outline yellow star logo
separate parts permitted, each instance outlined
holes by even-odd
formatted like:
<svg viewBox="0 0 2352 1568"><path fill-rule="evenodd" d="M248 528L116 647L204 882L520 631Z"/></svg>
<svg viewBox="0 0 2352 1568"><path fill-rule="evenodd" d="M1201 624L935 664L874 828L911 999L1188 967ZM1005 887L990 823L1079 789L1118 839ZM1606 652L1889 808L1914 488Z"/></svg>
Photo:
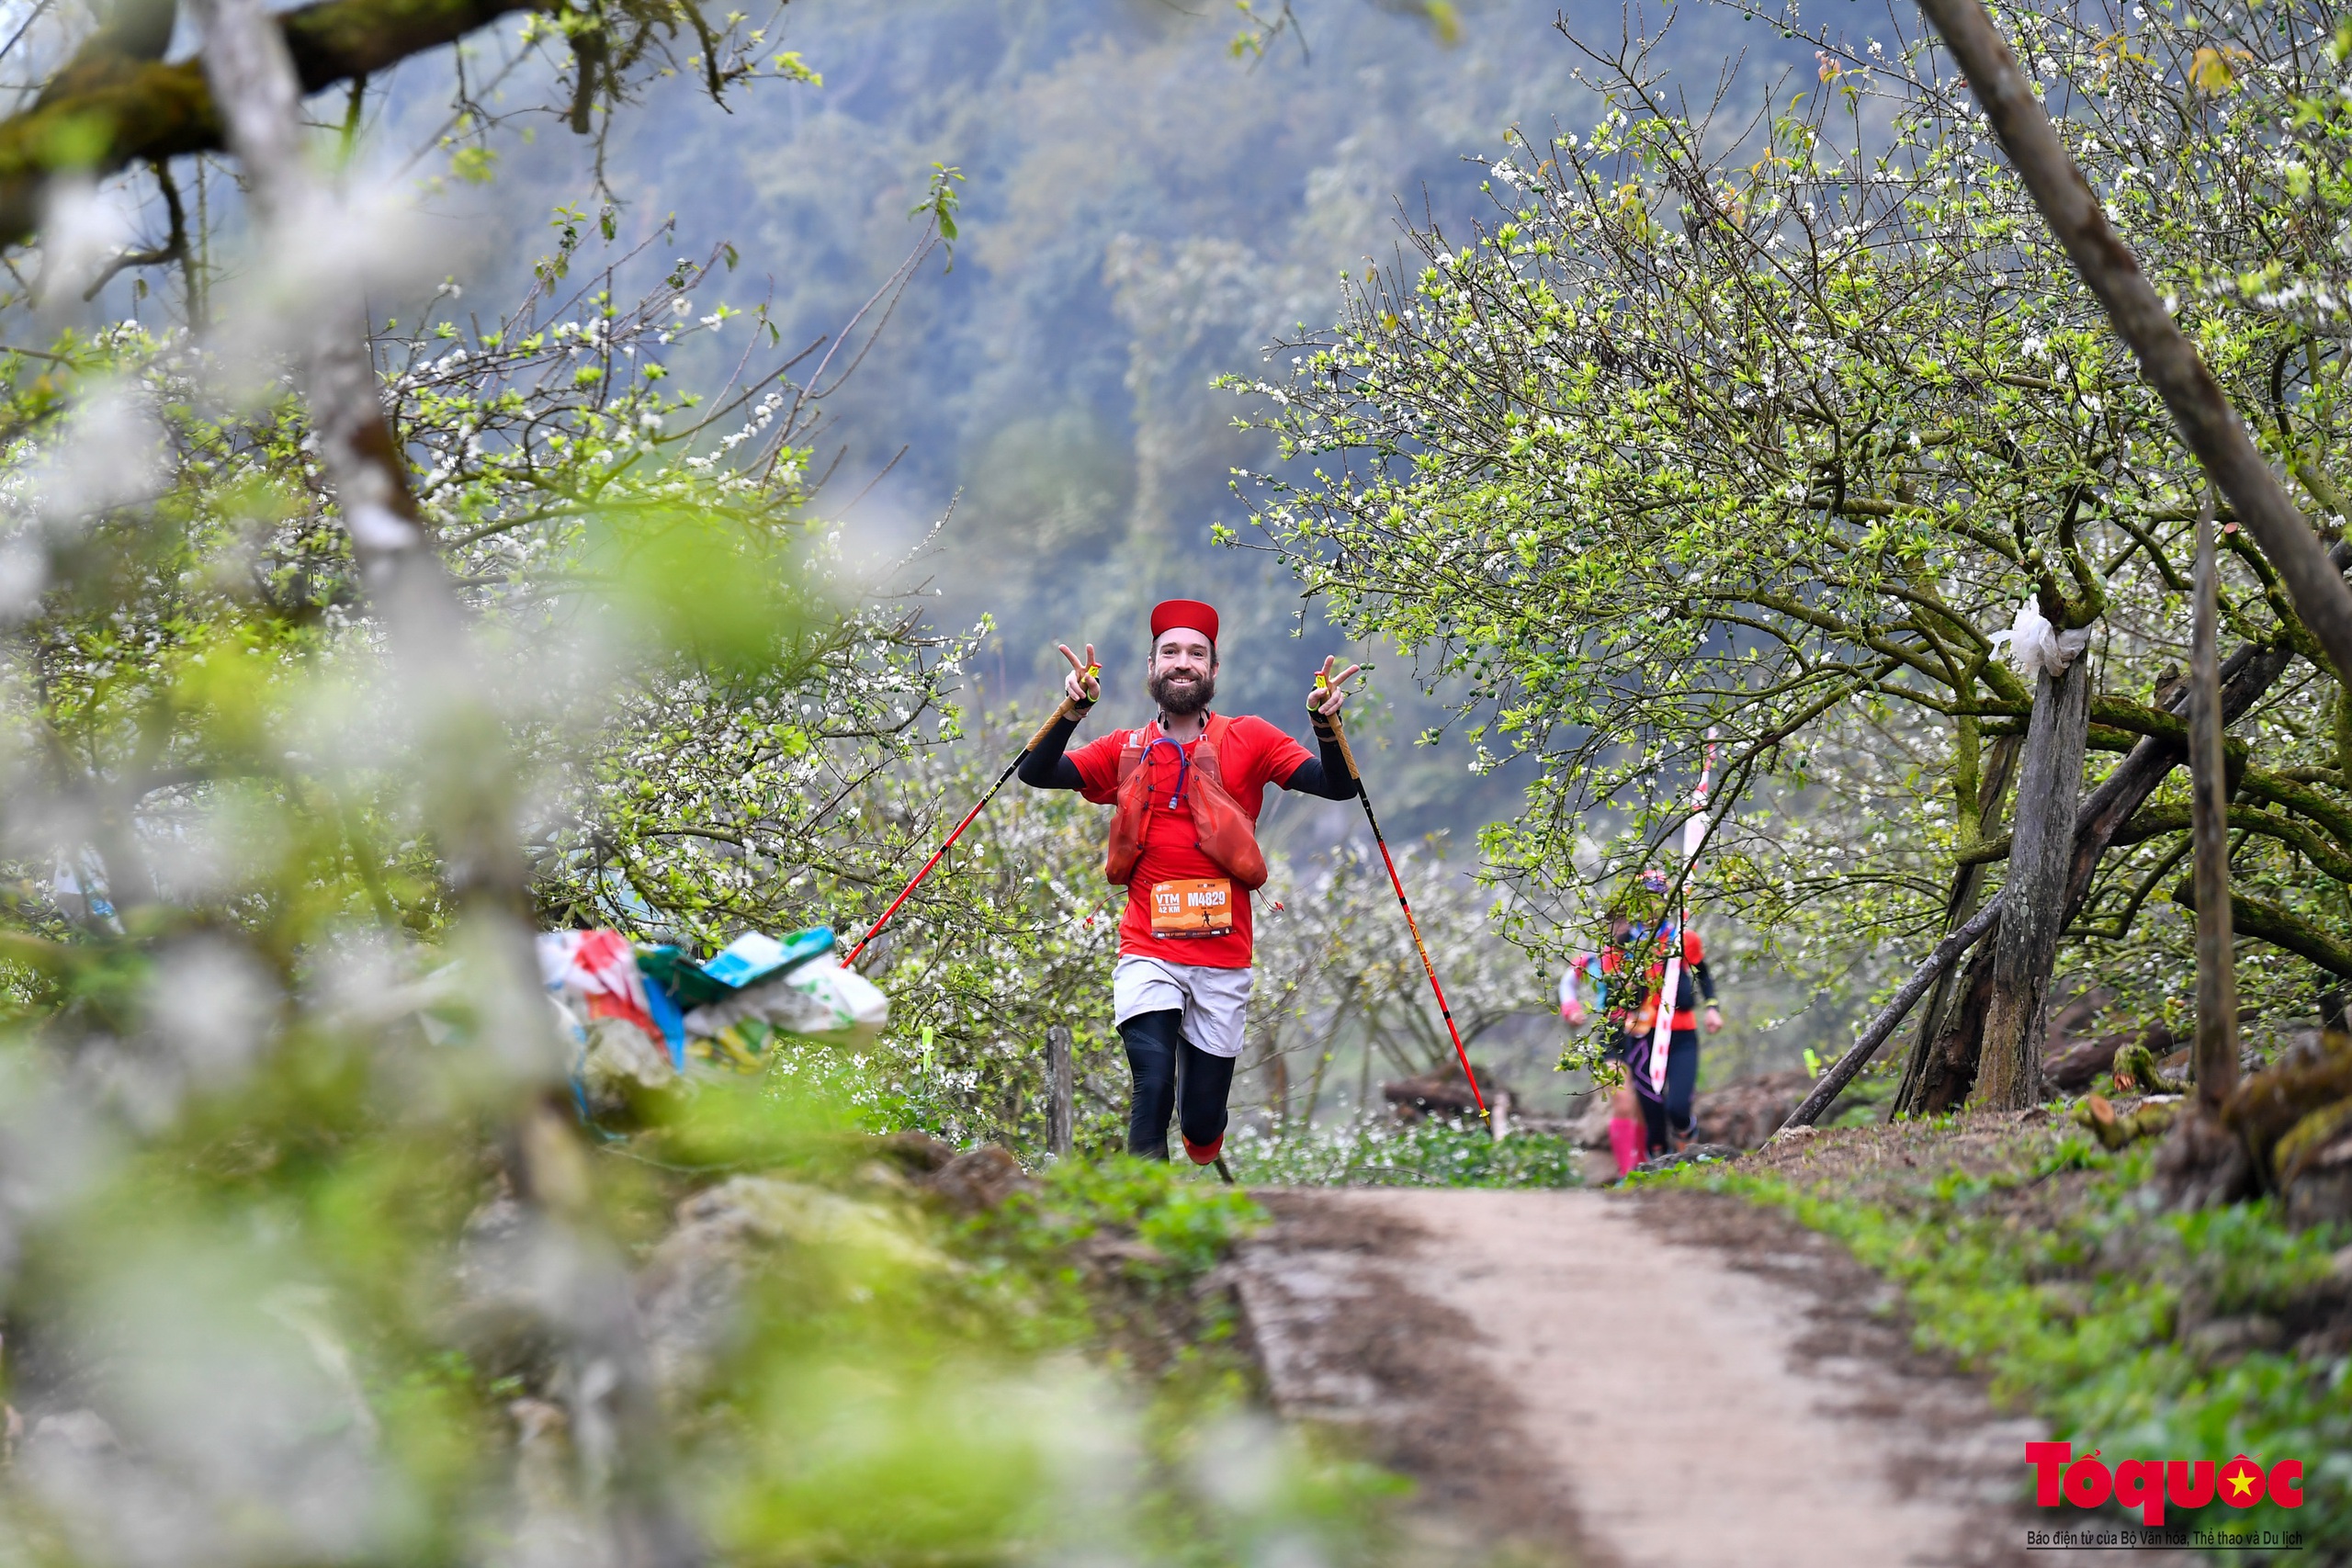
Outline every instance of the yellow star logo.
<svg viewBox="0 0 2352 1568"><path fill-rule="evenodd" d="M2247 1472L2242 1471L2224 1477L2225 1483L2232 1488L2238 1498L2245 1498L2249 1495L2254 1483L2254 1476Z"/></svg>

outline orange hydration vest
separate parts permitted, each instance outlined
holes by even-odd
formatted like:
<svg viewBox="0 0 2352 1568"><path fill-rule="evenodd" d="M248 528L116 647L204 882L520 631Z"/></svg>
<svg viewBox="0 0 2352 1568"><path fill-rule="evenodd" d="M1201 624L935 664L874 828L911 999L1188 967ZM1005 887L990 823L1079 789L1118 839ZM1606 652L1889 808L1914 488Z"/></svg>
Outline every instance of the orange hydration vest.
<svg viewBox="0 0 2352 1568"><path fill-rule="evenodd" d="M1147 752L1161 743L1177 748L1180 766L1177 792L1169 804L1189 803L1199 850L1244 888L1255 890L1268 879L1268 866L1255 838L1253 823L1224 784L1217 748L1231 727L1227 717L1212 714L1187 762L1182 745L1163 736L1144 739L1156 724L1127 731L1120 753L1114 818L1111 827L1104 874L1111 883L1124 886L1131 882L1144 849L1152 794L1149 771L1142 765Z"/></svg>

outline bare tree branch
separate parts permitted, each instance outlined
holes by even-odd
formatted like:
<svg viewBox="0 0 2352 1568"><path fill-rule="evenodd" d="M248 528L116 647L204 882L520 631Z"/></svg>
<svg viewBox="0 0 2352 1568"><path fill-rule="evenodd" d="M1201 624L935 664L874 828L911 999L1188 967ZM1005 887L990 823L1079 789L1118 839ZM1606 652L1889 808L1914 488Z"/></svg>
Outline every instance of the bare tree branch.
<svg viewBox="0 0 2352 1568"><path fill-rule="evenodd" d="M1998 893L1963 924L1946 937L1872 1021L1848 1053L1818 1080L1815 1088L1783 1122L1781 1132L1813 1124L1871 1058L1936 979L1955 960L1997 925L2003 900Z"/></svg>

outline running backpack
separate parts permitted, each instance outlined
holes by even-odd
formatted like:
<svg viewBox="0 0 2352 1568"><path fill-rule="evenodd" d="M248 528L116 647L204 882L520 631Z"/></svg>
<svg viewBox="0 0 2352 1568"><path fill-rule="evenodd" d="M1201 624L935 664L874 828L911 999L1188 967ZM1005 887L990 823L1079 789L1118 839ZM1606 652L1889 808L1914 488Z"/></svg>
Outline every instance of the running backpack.
<svg viewBox="0 0 2352 1568"><path fill-rule="evenodd" d="M1182 747L1162 736L1146 737L1158 728L1156 724L1125 732L1120 754L1117 793L1105 866L1106 879L1123 886L1132 881L1144 847L1152 795L1149 771L1142 765L1147 753L1160 743L1177 748L1179 762L1178 783L1170 805L1188 804L1199 850L1243 888L1254 890L1265 883L1269 870L1254 834L1254 825L1224 784L1218 747L1230 729L1230 719L1213 714L1188 758Z"/></svg>

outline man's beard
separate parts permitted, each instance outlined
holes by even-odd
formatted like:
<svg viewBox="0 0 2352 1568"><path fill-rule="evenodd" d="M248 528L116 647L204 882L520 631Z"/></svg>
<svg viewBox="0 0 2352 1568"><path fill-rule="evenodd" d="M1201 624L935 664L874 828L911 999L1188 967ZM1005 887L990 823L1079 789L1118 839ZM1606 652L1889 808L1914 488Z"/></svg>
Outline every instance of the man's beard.
<svg viewBox="0 0 2352 1568"><path fill-rule="evenodd" d="M1162 712L1171 717L1188 717L1207 708L1215 694L1215 678L1213 673L1202 673L1197 679L1179 684L1172 683L1167 674L1155 674L1148 682L1148 692Z"/></svg>

